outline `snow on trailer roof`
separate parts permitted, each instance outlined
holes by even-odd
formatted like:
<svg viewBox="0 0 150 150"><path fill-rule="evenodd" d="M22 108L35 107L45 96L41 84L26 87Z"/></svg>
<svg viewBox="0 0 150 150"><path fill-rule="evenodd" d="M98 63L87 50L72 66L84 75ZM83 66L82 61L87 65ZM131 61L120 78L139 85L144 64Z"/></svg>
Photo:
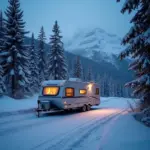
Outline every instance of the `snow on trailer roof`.
<svg viewBox="0 0 150 150"><path fill-rule="evenodd" d="M67 80L50 80L44 81L42 82L42 86L55 85L60 85L58 86L64 85L66 81L72 81L81 82L81 79L77 78L70 78Z"/></svg>
<svg viewBox="0 0 150 150"><path fill-rule="evenodd" d="M42 86L53 85L62 85L67 81L65 80L46 80L48 81L43 81Z"/></svg>

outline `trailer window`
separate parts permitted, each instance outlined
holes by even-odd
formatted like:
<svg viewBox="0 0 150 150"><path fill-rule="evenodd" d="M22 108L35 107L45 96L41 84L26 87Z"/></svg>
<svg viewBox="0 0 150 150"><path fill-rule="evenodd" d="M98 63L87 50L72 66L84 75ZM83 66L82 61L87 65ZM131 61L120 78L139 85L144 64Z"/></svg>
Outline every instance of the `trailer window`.
<svg viewBox="0 0 150 150"><path fill-rule="evenodd" d="M74 95L74 88L66 88L65 91L65 96L68 97L73 97Z"/></svg>
<svg viewBox="0 0 150 150"><path fill-rule="evenodd" d="M86 89L80 89L79 93L80 91L80 94L84 95L88 92L87 91Z"/></svg>
<svg viewBox="0 0 150 150"><path fill-rule="evenodd" d="M47 86L49 87L44 87L43 90L43 95L47 95L56 96L57 95L59 91L59 87L56 87L52 86L54 87Z"/></svg>
<svg viewBox="0 0 150 150"><path fill-rule="evenodd" d="M99 88L96 88L96 93L94 94L99 95Z"/></svg>

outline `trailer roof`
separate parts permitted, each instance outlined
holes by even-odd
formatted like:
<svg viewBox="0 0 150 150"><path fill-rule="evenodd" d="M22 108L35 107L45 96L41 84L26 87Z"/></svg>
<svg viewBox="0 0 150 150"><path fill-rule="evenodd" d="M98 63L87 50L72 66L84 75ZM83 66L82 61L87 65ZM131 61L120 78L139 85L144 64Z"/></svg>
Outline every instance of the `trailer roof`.
<svg viewBox="0 0 150 150"><path fill-rule="evenodd" d="M48 81L43 81L42 86L55 85L62 85L67 81L65 80L46 80Z"/></svg>
<svg viewBox="0 0 150 150"><path fill-rule="evenodd" d="M65 84L67 81L72 82L78 82L79 84L79 82L88 84L92 83L98 85L97 83L93 82L84 82L80 80L82 79L76 78L70 78L67 80L51 80L43 81L42 86L46 86L53 85L61 86Z"/></svg>

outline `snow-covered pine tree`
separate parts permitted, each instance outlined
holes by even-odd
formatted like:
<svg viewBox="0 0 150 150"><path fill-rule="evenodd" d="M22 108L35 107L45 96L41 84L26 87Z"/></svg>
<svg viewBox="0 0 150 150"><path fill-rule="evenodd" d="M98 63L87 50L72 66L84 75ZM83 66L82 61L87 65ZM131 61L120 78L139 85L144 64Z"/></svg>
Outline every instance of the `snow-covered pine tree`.
<svg viewBox="0 0 150 150"><path fill-rule="evenodd" d="M32 81L31 70L31 50L30 45L26 45L25 47L24 45L24 53L23 51L25 58L26 56L26 59L23 64L23 68L26 78L26 82L24 86L24 94L26 95L30 95L31 97L32 93L32 90L31 85Z"/></svg>
<svg viewBox="0 0 150 150"><path fill-rule="evenodd" d="M117 97L120 97L121 94L120 91L121 93L120 88L120 84L118 83L116 83L116 91Z"/></svg>
<svg viewBox="0 0 150 150"><path fill-rule="evenodd" d="M127 0L124 5L121 11L123 14L127 11L130 13L135 10L136 10L136 12L132 19L130 21L133 25L130 30L123 39L122 43L128 47L120 54L120 58L122 59L128 56L132 57L134 61L130 64L130 68L129 69L133 70L136 74L136 79L125 85L128 86L134 89L133 94L141 96L142 94L141 100L149 105L150 105L150 1L148 0Z"/></svg>
<svg viewBox="0 0 150 150"><path fill-rule="evenodd" d="M2 46L4 42L4 23L2 11L0 9L0 49L2 49Z"/></svg>
<svg viewBox="0 0 150 150"><path fill-rule="evenodd" d="M3 72L4 74L2 66L0 64L0 96L4 94L6 91L5 85L4 83Z"/></svg>
<svg viewBox="0 0 150 150"><path fill-rule="evenodd" d="M4 48L4 40L5 42L4 33L5 35L4 21L2 11L0 11L0 65L2 65L2 67L5 67L3 66L5 63L4 64L5 58L4 60L5 56L6 52L5 54L3 50Z"/></svg>
<svg viewBox="0 0 150 150"><path fill-rule="evenodd" d="M82 76L82 66L80 61L80 57L78 56L77 56L75 61L74 64L74 77L76 78L80 78L81 80Z"/></svg>
<svg viewBox="0 0 150 150"><path fill-rule="evenodd" d="M104 77L104 96L108 97L110 92L109 91L109 80L108 82L109 78L108 75L105 74Z"/></svg>
<svg viewBox="0 0 150 150"><path fill-rule="evenodd" d="M38 47L38 61L39 75L39 82L41 85L41 82L45 80L46 76L45 71L46 67L45 69L46 64L44 56L46 55L44 55L45 53L45 44L46 38L44 30L44 29L43 25L40 30L38 38L39 42Z"/></svg>
<svg viewBox="0 0 150 150"><path fill-rule="evenodd" d="M101 88L100 92L101 96L104 96L104 77L101 77L100 82L100 90Z"/></svg>
<svg viewBox="0 0 150 150"><path fill-rule="evenodd" d="M24 85L26 84L27 80L26 75L26 71L29 71L23 68L27 67L25 65L26 60L28 59L26 53L26 49L24 46L24 37L27 32L26 33L24 29L25 25L25 22L23 22L23 12L20 8L20 4L19 0L9 0L9 6L8 6L6 11L5 12L6 16L5 25L6 29L5 36L4 50L3 51L8 55L5 55L5 61L3 65L5 66L5 71L7 75L8 79L8 81L7 85L10 85L11 89L9 90L11 91L10 95L15 98L22 98L24 95Z"/></svg>
<svg viewBox="0 0 150 150"><path fill-rule="evenodd" d="M37 64L36 60L37 62L37 52L35 48L34 35L34 33L32 33L31 42L31 48L30 46L31 50L31 54L30 69L31 73L32 81L30 85L32 90L34 91L32 92L37 92L39 89L39 79L38 81L39 77L39 72Z"/></svg>
<svg viewBox="0 0 150 150"><path fill-rule="evenodd" d="M66 60L64 54L63 42L61 41L62 37L60 34L60 31L59 26L56 20L55 23L53 27L53 34L50 38L50 52L48 56L48 68L47 72L49 73L49 79L60 80L66 79L68 76Z"/></svg>
<svg viewBox="0 0 150 150"><path fill-rule="evenodd" d="M87 81L92 81L93 80L92 75L92 71L90 66L88 69L87 77Z"/></svg>
<svg viewBox="0 0 150 150"><path fill-rule="evenodd" d="M62 75L62 79L68 79L69 78L68 67L66 59L64 52L64 45L62 41L62 50L61 54L63 59L62 58L62 62L63 60L62 65L61 71Z"/></svg>
<svg viewBox="0 0 150 150"><path fill-rule="evenodd" d="M82 69L82 80L85 81L86 81L85 69L83 67Z"/></svg>
<svg viewBox="0 0 150 150"><path fill-rule="evenodd" d="M114 96L114 88L113 83L114 85L113 80L111 76L109 79L108 77L108 82L109 92L109 96Z"/></svg>
<svg viewBox="0 0 150 150"><path fill-rule="evenodd" d="M68 69L69 77L73 77L74 75L74 64L73 66L74 61L70 60L72 61L69 61L69 58L67 63L68 65Z"/></svg>

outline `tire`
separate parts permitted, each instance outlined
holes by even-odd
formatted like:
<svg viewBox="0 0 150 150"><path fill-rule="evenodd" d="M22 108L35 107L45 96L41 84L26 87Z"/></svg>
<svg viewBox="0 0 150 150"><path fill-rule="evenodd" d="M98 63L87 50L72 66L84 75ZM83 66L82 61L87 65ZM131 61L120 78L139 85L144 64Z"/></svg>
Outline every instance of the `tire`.
<svg viewBox="0 0 150 150"><path fill-rule="evenodd" d="M87 111L90 111L91 107L90 105L87 105L86 108Z"/></svg>
<svg viewBox="0 0 150 150"><path fill-rule="evenodd" d="M87 109L85 104L81 109L82 112L85 112Z"/></svg>

